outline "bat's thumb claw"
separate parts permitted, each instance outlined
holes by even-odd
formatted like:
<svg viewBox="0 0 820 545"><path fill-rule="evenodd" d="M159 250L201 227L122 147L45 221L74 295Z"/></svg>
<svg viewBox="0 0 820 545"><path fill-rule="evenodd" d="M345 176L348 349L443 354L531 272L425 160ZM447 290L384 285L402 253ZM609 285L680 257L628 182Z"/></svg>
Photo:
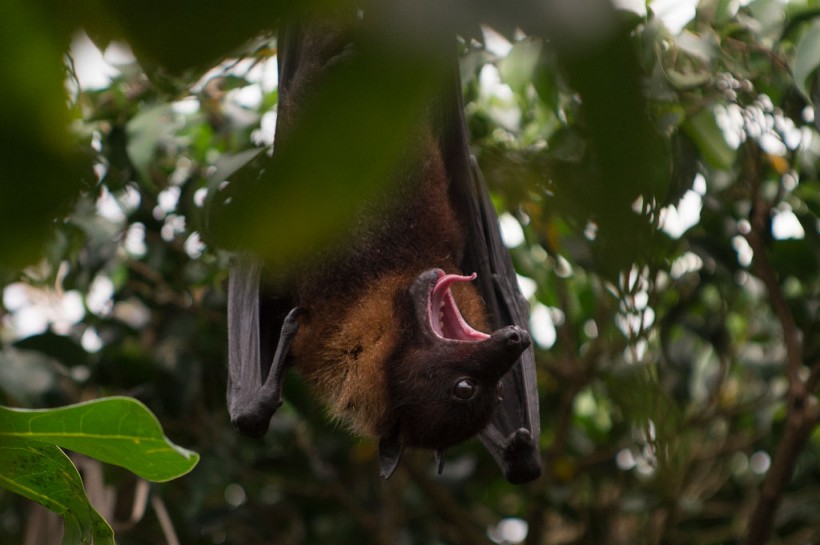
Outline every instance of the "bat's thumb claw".
<svg viewBox="0 0 820 545"><path fill-rule="evenodd" d="M440 475L442 474L444 465L444 459L445 449L439 449L435 451L435 458L437 474Z"/></svg>
<svg viewBox="0 0 820 545"><path fill-rule="evenodd" d="M398 433L393 433L382 438L379 443L380 470L380 474L383 479L389 479L398 465L403 451L403 447Z"/></svg>

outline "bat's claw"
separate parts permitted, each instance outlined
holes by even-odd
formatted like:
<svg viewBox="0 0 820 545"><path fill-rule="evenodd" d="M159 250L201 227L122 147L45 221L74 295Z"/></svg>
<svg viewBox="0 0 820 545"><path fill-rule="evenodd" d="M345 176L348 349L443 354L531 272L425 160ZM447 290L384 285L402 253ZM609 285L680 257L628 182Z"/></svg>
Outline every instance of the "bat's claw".
<svg viewBox="0 0 820 545"><path fill-rule="evenodd" d="M380 474L383 479L389 479L397 467L403 452L403 447L398 432L394 429L393 432L381 438L379 442Z"/></svg>

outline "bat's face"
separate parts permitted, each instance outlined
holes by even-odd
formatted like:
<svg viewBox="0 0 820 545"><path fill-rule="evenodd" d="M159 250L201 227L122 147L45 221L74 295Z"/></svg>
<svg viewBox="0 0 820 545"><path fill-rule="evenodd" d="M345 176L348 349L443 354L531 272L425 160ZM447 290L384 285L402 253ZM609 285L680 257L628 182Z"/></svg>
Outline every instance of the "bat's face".
<svg viewBox="0 0 820 545"><path fill-rule="evenodd" d="M503 394L500 381L530 343L528 332L516 326L509 326L488 334L473 329L462 316L450 290L453 283L472 280L475 276L447 275L437 268L421 274L408 291L414 311L415 330L391 364L394 378L391 382L394 415L403 445L435 449L443 449L460 442L484 430Z"/></svg>

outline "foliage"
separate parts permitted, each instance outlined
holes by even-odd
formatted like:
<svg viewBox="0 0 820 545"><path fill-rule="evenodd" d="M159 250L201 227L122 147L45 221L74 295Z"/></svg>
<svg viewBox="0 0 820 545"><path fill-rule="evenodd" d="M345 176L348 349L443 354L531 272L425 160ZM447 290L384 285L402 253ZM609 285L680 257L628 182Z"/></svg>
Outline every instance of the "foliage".
<svg viewBox="0 0 820 545"><path fill-rule="evenodd" d="M196 454L177 447L165 438L155 417L138 401L128 398L106 398L57 409L32 410L0 408L0 482L1 486L42 504L65 519L65 532L63 543L114 543L111 527L94 509L85 495L79 473L61 447L127 468L141 477L153 481L167 481L189 472L197 462Z"/></svg>
<svg viewBox="0 0 820 545"><path fill-rule="evenodd" d="M14 0L4 21L24 43L41 44L20 54L0 48L13 61L0 109L4 172L0 198L5 313L0 373L6 403L51 407L116 391L139 397L158 415L171 436L201 452L200 466L183 480L154 487L183 543L474 543L522 541L513 530L527 522L526 543L763 543L820 541L818 420L820 261L817 115L820 5L805 2L703 0L684 29L672 31L652 12L636 14L591 1L583 10L524 2L503 10L464 0L463 12L420 1L411 12L379 10L372 39L383 41L387 59L366 59L362 73L330 88L301 146L319 146L283 166L266 162L278 93L264 75L274 70L276 18L326 3L253 3L240 10L226 3L127 6L91 0L72 5L72 13L48 13L40 5ZM268 239L283 260L331 241L343 202L373 184L388 163L368 164L363 181L347 170L351 156L358 164L396 152L425 87L412 76L424 64L424 43L456 28L463 35L461 68L473 148L504 218L514 260L530 297L539 368L545 475L531 486L510 487L476 442L453 450L440 478L421 452L385 483L378 480L375 445L332 427L296 375L285 382L286 401L260 443L233 434L224 409L226 254L217 247L211 208L225 186L268 167L280 170L267 183L275 193L220 221L234 239L252 224L257 248ZM69 108L60 74L53 74L74 30L81 27L104 49L114 39L125 41L137 58L121 65L109 83L97 89L79 88L69 61ZM9 494L0 496L0 541L20 541L24 507ZM160 542L168 533L159 511L117 537L123 543ZM25 310L38 301L52 312L49 330L32 329ZM338 114L332 108L362 93L374 108ZM380 88L377 67L388 67L396 79ZM397 121L392 137L384 112L393 103ZM108 476L123 497L127 483L115 472ZM372 139L355 121L367 118ZM79 311L67 312L70 300L80 300Z"/></svg>

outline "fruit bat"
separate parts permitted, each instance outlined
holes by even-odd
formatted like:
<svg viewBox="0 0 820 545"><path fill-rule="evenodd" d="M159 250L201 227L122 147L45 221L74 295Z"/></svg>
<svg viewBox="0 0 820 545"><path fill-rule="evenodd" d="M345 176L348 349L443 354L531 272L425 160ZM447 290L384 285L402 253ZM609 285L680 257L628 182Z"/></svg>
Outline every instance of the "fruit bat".
<svg viewBox="0 0 820 545"><path fill-rule="evenodd" d="M232 423L242 434L262 436L281 402L284 370L295 367L333 417L345 423L354 433L379 439L380 474L387 479L395 469L406 446L434 450L440 473L444 450L477 434L512 484L535 480L541 471L538 441L540 430L534 359L528 331L528 304L519 291L510 257L500 238L498 221L476 161L469 154L454 38L448 86L434 101L409 146L406 164L398 166L391 194L370 207L365 206L348 248L325 259L312 260L283 286L269 282L270 273L260 259L240 254L230 269L228 295L229 362L228 403ZM342 62L350 48L333 28L294 24L279 33L279 100L276 136L278 143L297 122L302 100L332 62Z"/></svg>

